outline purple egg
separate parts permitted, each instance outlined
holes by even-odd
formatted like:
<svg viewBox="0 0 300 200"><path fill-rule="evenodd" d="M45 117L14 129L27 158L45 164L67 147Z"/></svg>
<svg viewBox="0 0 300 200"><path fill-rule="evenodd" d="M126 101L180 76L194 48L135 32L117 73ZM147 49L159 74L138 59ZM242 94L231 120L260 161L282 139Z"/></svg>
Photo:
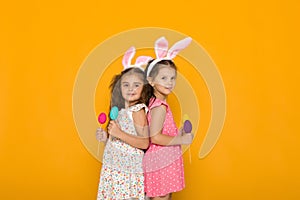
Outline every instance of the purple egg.
<svg viewBox="0 0 300 200"><path fill-rule="evenodd" d="M185 133L190 133L192 130L192 125L190 121L188 120L187 119L184 123L184 127L183 128Z"/></svg>

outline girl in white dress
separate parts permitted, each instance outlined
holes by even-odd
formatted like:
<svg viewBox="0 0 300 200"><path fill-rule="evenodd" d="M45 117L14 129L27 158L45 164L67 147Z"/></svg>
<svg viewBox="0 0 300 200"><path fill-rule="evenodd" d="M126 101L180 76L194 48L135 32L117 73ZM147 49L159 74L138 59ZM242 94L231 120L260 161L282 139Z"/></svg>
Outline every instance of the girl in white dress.
<svg viewBox="0 0 300 200"><path fill-rule="evenodd" d="M126 53L123 58L123 64L125 68L120 74L115 76L112 81L110 86L111 90L111 107L116 106L120 109L116 120L110 120L108 127L108 131L109 135L107 140L107 134L103 129L98 128L96 133L100 141L106 141L106 144L103 157L103 161L97 198L99 200L107 199L111 200L116 199L135 199L144 200L144 178L142 164L144 153L143 149L147 149L149 144L148 128L146 114L148 110L146 106L149 100L149 92L146 86L146 82L143 70L138 66L147 62L150 58L144 56L138 58L135 65L130 65L131 60L136 50L132 46Z"/></svg>

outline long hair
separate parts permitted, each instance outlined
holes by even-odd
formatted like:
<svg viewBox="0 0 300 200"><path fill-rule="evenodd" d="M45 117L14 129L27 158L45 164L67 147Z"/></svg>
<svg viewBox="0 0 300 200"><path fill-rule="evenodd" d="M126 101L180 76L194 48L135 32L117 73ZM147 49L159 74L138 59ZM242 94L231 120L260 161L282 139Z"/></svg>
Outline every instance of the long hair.
<svg viewBox="0 0 300 200"><path fill-rule="evenodd" d="M141 69L133 67L134 68L129 68L123 71L119 74L114 76L112 80L110 85L111 95L111 99L110 108L113 108L111 107L116 106L120 109L125 108L125 100L122 95L121 88L121 81L123 76L125 75L129 75L134 74L138 75L141 79L143 83L143 88L141 94L141 96L134 104L143 103L147 105L151 96L148 94L151 94L151 91L148 91L152 89L147 86L147 81L144 75L144 73Z"/></svg>
<svg viewBox="0 0 300 200"><path fill-rule="evenodd" d="M162 60L158 62L157 62L152 69L149 75L152 79L156 79L155 78L157 75L162 66L165 65L169 66L175 70L175 71L177 75L177 68L175 64L172 60ZM147 97L148 99L147 104L145 105L149 106L150 100L152 98L154 98L155 100L156 97L154 93L154 88L147 82L148 83L144 86L146 87L148 92L149 92ZM155 60L153 59L154 60L150 60L147 65L145 71L145 79L147 79L147 73L149 69L149 65ZM153 100L152 102L154 102Z"/></svg>

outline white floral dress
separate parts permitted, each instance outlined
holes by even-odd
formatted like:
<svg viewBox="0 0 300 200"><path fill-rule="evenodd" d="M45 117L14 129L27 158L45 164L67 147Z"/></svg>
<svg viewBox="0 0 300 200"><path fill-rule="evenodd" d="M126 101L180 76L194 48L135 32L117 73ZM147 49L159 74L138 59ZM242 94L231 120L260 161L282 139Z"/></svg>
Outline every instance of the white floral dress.
<svg viewBox="0 0 300 200"><path fill-rule="evenodd" d="M97 200L117 200L135 198L140 200L144 200L144 177L143 173L142 162L144 154L143 150L133 147L130 145L125 143L118 138L110 137L108 140L104 151L103 160L98 191ZM145 109L147 113L147 108L145 104L137 104L131 107L119 110L117 121L120 126L121 130L129 134L137 135L132 117L132 113L144 109Z"/></svg>

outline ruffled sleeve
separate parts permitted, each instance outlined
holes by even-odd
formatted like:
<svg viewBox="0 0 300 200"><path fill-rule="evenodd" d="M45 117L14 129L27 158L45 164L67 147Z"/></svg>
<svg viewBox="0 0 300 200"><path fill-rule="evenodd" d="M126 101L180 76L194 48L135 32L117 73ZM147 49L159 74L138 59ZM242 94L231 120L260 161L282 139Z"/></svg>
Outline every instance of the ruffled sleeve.
<svg viewBox="0 0 300 200"><path fill-rule="evenodd" d="M148 111L148 109L146 105L144 104L137 104L132 106L128 109L132 112L137 112L141 110L141 109L145 109L146 114Z"/></svg>
<svg viewBox="0 0 300 200"><path fill-rule="evenodd" d="M157 98L154 98L150 100L149 107L150 111L153 107L154 108L162 105L166 106L167 111L169 108L168 104L164 101Z"/></svg>

